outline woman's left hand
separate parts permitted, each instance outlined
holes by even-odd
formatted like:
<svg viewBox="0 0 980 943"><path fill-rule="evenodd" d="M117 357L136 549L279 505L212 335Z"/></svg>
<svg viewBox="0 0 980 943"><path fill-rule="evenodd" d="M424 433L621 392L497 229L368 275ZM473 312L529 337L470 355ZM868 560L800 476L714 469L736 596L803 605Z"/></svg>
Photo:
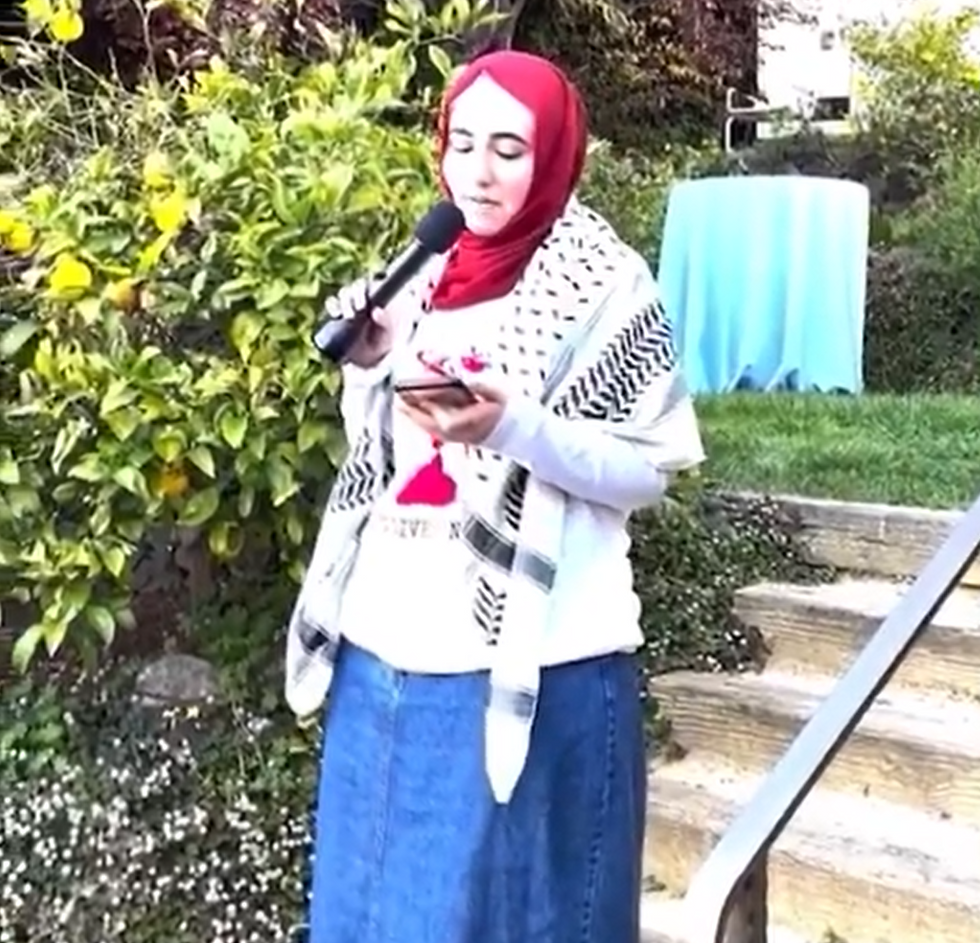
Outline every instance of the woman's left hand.
<svg viewBox="0 0 980 943"><path fill-rule="evenodd" d="M478 446L490 435L500 421L506 404L506 396L500 390L480 384L468 384L468 388L477 398L476 402L464 405L452 405L439 401L438 397L429 397L420 392L401 395L399 399L399 408L428 434L441 441Z"/></svg>

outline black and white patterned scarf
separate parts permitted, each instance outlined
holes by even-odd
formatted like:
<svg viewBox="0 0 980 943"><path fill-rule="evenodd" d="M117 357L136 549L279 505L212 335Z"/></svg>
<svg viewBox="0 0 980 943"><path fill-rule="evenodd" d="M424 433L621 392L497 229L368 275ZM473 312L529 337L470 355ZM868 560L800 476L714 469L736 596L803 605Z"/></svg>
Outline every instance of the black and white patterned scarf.
<svg viewBox="0 0 980 943"><path fill-rule="evenodd" d="M693 406L677 367L671 335L648 265L598 216L573 199L507 301L514 311L499 345L504 368L544 379L534 391L544 406L565 419L601 421L609 435L629 440L649 453L651 468L664 472L690 467L703 459ZM474 618L493 640L486 732L487 771L496 800L508 802L525 763L539 690L540 654L546 630L568 502L574 499L505 458L492 456L491 486L482 490L485 506L469 506L461 537L473 556L470 571ZM334 483L308 570L288 626L286 696L294 711L305 716L321 708L330 684L340 641L337 629L341 595L356 557L360 531L391 480L394 470L390 423L393 393L384 381L368 392L364 407L368 420ZM533 336L542 332L542 323L550 326L557 344L534 343Z"/></svg>

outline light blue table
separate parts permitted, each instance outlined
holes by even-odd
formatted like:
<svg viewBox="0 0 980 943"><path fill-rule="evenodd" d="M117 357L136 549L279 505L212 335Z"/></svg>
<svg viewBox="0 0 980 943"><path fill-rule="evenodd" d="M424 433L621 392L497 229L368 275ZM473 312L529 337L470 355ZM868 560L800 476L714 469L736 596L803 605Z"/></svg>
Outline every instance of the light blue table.
<svg viewBox="0 0 980 943"><path fill-rule="evenodd" d="M658 273L665 309L673 322L678 348L689 386L695 392L723 392L738 388L860 392L863 386L862 361L870 203L868 188L855 182L804 176L742 176L682 181L670 192Z"/></svg>

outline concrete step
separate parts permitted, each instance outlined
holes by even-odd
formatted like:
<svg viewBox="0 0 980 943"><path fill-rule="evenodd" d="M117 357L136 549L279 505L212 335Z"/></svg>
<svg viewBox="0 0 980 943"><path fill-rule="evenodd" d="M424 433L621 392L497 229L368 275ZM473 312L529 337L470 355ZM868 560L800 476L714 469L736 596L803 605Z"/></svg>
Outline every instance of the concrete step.
<svg viewBox="0 0 980 943"><path fill-rule="evenodd" d="M972 702L942 700L904 692L889 692L878 699L823 778L827 788L907 804L980 824L980 706ZM685 753L705 759L710 758L751 773L770 770L826 696L836 679L778 673L768 670L762 674L731 675L679 672L657 677L652 688L670 721L672 737Z"/></svg>
<svg viewBox="0 0 980 943"><path fill-rule="evenodd" d="M898 577L916 576L960 517L962 512L876 504L869 504L779 495L773 498L798 519L802 527L801 538L815 561L855 572ZM980 563L975 562L963 581L965 585L980 586Z"/></svg>
<svg viewBox="0 0 980 943"><path fill-rule="evenodd" d="M685 937L682 900L661 892L644 894L641 903L641 932L640 943L691 943ZM769 924L767 931L767 943L808 943L803 937L789 929Z"/></svg>
<svg viewBox="0 0 980 943"><path fill-rule="evenodd" d="M851 797L820 790L811 794L771 851L769 861L769 919L810 940L842 939L850 943L975 943L980 937L980 829L951 823L936 813L917 811L878 800ZM650 782L646 865L671 895L681 895L702 862L735 815L761 785L761 777L742 777L687 760L658 769Z"/></svg>
<svg viewBox="0 0 980 943"><path fill-rule="evenodd" d="M740 620L762 632L772 653L767 666L789 672L816 672L837 676L850 664L907 590L907 585L882 580L846 579L836 583L812 586L776 583L757 584L738 591L734 609ZM958 588L948 599L892 681L891 686L935 691L946 696L980 698L980 590Z"/></svg>

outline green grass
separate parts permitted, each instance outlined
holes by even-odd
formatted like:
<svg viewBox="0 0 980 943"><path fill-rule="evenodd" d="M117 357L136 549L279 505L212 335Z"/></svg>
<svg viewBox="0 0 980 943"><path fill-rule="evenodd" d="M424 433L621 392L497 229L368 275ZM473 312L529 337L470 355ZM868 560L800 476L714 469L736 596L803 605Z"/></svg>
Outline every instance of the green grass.
<svg viewBox="0 0 980 943"><path fill-rule="evenodd" d="M865 395L852 397L815 394L739 393L699 397L697 405L708 457L703 473L726 488L944 508L965 507L980 493L980 397Z"/></svg>

